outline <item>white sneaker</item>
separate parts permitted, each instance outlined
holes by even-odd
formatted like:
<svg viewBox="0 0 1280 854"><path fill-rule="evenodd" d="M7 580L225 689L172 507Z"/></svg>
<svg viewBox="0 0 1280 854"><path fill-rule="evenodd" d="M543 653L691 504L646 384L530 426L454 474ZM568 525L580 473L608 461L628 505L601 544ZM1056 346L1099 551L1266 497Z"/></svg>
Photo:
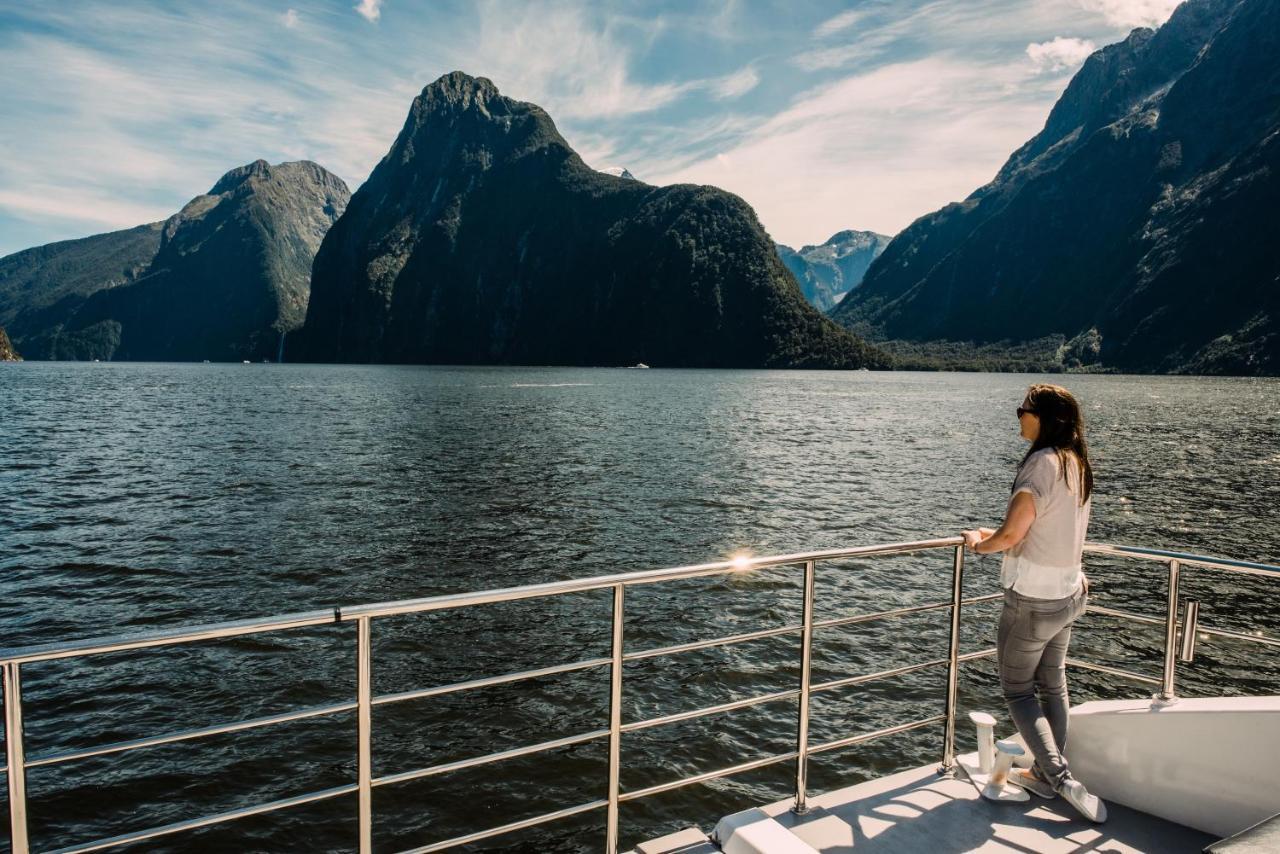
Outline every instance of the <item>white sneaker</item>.
<svg viewBox="0 0 1280 854"><path fill-rule="evenodd" d="M1010 783L1033 793L1044 799L1054 799L1057 794L1053 788L1048 782L1043 780L1031 770L1011 769L1008 779Z"/></svg>
<svg viewBox="0 0 1280 854"><path fill-rule="evenodd" d="M1107 812L1105 804L1096 796L1090 794L1082 783L1075 779L1069 777L1058 787L1058 793L1084 817L1094 823L1106 822Z"/></svg>

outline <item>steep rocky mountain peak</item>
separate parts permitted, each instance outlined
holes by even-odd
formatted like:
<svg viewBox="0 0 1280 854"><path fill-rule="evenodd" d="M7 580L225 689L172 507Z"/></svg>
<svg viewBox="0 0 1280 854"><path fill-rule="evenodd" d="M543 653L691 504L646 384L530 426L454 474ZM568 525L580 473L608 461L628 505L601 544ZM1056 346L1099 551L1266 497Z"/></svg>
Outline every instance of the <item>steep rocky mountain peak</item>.
<svg viewBox="0 0 1280 854"><path fill-rule="evenodd" d="M301 358L328 361L375 361L455 363L856 366L880 357L806 305L748 204L716 188L684 185L660 188L603 174L585 166L541 107L502 96L490 81L453 71L428 85L414 100L401 133L331 231L317 253Z"/></svg>

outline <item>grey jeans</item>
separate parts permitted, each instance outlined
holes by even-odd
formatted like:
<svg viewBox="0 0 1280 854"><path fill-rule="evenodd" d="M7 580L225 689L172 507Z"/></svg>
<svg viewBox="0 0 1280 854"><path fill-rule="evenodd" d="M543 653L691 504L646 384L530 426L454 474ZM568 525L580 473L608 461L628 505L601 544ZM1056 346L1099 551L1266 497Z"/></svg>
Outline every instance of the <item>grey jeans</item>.
<svg viewBox="0 0 1280 854"><path fill-rule="evenodd" d="M1085 611L1088 589L1083 584L1076 594L1062 599L1047 600L1023 596L1006 587L997 636L997 654L1001 687L1015 725L1032 754L1042 775L1056 788L1069 776L1066 759L1062 756L1067 741L1069 705L1065 673L1065 661L1073 622Z"/></svg>

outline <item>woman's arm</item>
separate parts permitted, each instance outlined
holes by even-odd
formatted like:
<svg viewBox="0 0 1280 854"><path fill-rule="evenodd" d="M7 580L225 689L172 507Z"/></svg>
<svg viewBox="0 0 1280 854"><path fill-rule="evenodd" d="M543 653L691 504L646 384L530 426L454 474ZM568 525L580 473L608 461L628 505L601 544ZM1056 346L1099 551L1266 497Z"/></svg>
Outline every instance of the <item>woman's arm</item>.
<svg viewBox="0 0 1280 854"><path fill-rule="evenodd" d="M1036 517L1036 512L1033 496L1028 492L1023 491L1015 494L1010 502L1006 517L1000 528L993 533L988 534L986 529L965 532L966 545L970 546L976 553L983 554L1004 551L1017 545L1023 540Z"/></svg>

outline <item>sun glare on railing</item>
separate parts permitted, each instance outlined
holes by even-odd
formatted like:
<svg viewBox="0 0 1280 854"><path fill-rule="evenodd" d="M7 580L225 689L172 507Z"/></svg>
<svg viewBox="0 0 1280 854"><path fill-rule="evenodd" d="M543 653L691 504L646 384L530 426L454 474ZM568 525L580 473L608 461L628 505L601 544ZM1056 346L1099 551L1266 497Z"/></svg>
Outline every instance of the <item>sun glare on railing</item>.
<svg viewBox="0 0 1280 854"><path fill-rule="evenodd" d="M741 550L731 554L730 558L734 571L745 571L751 569L751 562L754 556L749 550Z"/></svg>

